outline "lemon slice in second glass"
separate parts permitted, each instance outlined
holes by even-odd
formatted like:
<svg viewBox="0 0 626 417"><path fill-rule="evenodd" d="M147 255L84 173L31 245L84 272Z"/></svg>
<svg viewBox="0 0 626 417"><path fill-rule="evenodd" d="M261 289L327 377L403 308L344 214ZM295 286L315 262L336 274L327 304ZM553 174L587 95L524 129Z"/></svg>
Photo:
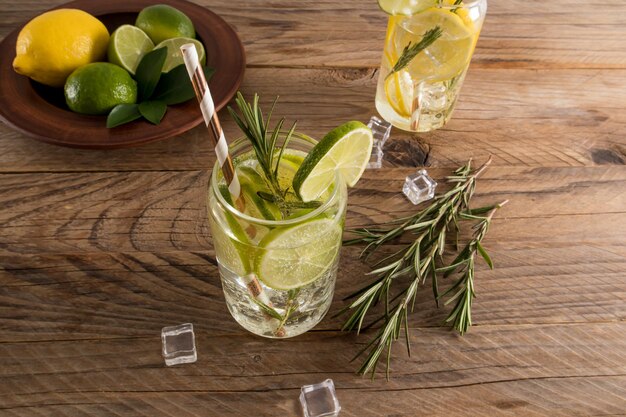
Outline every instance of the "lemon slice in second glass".
<svg viewBox="0 0 626 417"><path fill-rule="evenodd" d="M114 31L110 39L107 54L108 61L125 69L129 72L134 75L137 67L142 57L153 49L154 45L148 35L138 28L134 26L126 24L119 27Z"/></svg>
<svg viewBox="0 0 626 417"><path fill-rule="evenodd" d="M372 131L365 125L357 121L350 121L332 130L309 152L296 173L293 180L293 187L297 195L305 202L315 200L325 192L335 179L336 171L340 173L343 180L350 187L354 186L363 173L370 159L373 141Z"/></svg>
<svg viewBox="0 0 626 417"><path fill-rule="evenodd" d="M412 59L407 68L413 79L420 80L443 81L452 78L460 73L468 64L473 52L475 33L456 13L446 9L433 7L399 23L403 30L399 31L396 40L396 48L400 51L410 43L413 44L420 41L426 32L438 26L442 31L442 36L426 49L418 54Z"/></svg>

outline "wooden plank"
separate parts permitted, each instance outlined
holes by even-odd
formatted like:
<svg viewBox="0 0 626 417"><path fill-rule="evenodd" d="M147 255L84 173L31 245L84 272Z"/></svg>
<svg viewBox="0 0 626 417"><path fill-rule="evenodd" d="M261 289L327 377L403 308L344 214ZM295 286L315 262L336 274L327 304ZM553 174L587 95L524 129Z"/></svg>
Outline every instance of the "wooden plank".
<svg viewBox="0 0 626 417"><path fill-rule="evenodd" d="M225 306L213 251L196 252L134 253L97 253L0 256L3 267L0 271L0 342L107 338L125 336L142 336L167 324L195 321L197 317L203 317L202 328L213 333L243 333L242 329L233 321ZM486 243L497 268L492 272L480 264L477 270L476 287L478 298L474 304L472 317L476 326L511 324L576 323L626 320L626 259L609 246L587 245L555 245L507 249L492 241ZM344 248L336 288L335 300L328 315L317 329L335 330L340 328L347 316L333 317L347 305L342 299L365 285L370 280L364 275L371 270L368 265L358 260L358 248ZM410 322L415 327L438 327L449 311L449 306L436 309L429 284L420 290ZM368 318L368 323L382 313L381 307L375 307ZM450 284L450 280L441 280L442 291Z"/></svg>
<svg viewBox="0 0 626 417"><path fill-rule="evenodd" d="M332 0L309 1L291 0L276 0L260 2L235 2L223 0L194 0L199 4L204 5L219 14L237 30L246 47L249 64L254 66L341 67L361 67L376 68L380 63L387 17L378 7L375 1L346 0L339 4ZM624 68L626 64L626 44L621 41L626 35L626 4L612 0L585 1L581 0L564 0L530 4L525 0L490 1L487 17L475 55L474 65L503 68L544 68L548 67L571 68ZM2 0L0 4L3 14L0 23L0 38L4 36L20 24L47 9L65 2L64 0L47 0L17 3Z"/></svg>
<svg viewBox="0 0 626 417"><path fill-rule="evenodd" d="M414 137L395 129L386 147L386 166L415 166L427 163L434 166L455 167L471 158L484 158L490 153L494 155L494 166L575 166L599 164L622 164L626 162L626 90L622 86L626 71L618 70L509 70L471 69L453 119L444 129ZM344 70L250 69L241 91L248 95L258 91L267 103L276 95L282 96L275 113L298 121L299 130L318 137L347 120L367 120L375 113L374 99L377 74L369 70ZM205 129L199 127L179 137L162 142L132 149L109 151L87 151L56 147L32 141L4 126L0 125L0 172L156 170L208 169L215 159ZM220 113L228 139L232 140L241 135L227 113Z"/></svg>
<svg viewBox="0 0 626 417"><path fill-rule="evenodd" d="M184 322L204 313L212 318L211 328L218 331L237 331L224 306L208 229L203 214L207 172L131 172L40 175L36 174L5 175L4 187L0 191L0 222L4 225L0 239L0 294L1 340L23 340L70 337L85 338L105 331L115 335L141 335L146 326L158 326L163 322ZM512 200L498 215L485 243L497 266L496 272L480 268L476 286L480 295L473 319L481 324L607 321L624 320L626 293L626 249L623 238L626 228L624 221L626 171L620 167L605 166L590 168L491 168L477 187L476 205L508 199ZM385 222L414 210L398 191L401 185L407 169L390 169L368 174L350 196L348 226ZM339 300L364 285L369 266L357 259L360 248L344 248L333 313L345 306ZM414 323L423 326L438 326L448 309L434 310L430 289L426 288L418 299ZM337 329L342 319L326 320L322 328ZM434 169L431 174L440 182L445 170Z"/></svg>
<svg viewBox="0 0 626 417"><path fill-rule="evenodd" d="M82 251L153 251L202 250L208 248L206 220L204 214L208 175L207 171L181 171L177 172L140 172L61 174L7 174L2 176L0 221L4 226L0 241L5 253L32 253L37 254ZM570 243L623 244L626 170L620 167L605 166L589 168L518 168L491 167L479 183L475 204L480 205L510 199L511 203L498 216L507 218L489 236L509 242L532 242L536 244ZM409 213L415 210L400 192L404 177L412 171L408 169L388 169L383 171L367 172L365 177L350 194L348 226L379 224ZM433 177L441 182L449 170L432 170ZM538 233L533 224L542 227Z"/></svg>
<svg viewBox="0 0 626 417"><path fill-rule="evenodd" d="M300 386L330 377L335 381L344 414L352 416L435 415L542 415L561 416L584 415L620 415L626 405L623 389L626 378L626 323L591 323L583 325L489 326L478 328L462 339L439 329L423 329L412 333L413 357L409 359L399 345L395 352L392 379L387 383L381 374L375 381L355 377L349 360L362 341L348 335L324 332L313 332L282 343L243 334L239 336L214 334L201 327L207 317L196 317L199 358L196 364L165 368L159 353L160 345L158 329L150 329L151 335L147 337L84 341L71 340L49 343L0 343L0 410L9 416L44 415L198 415L290 415L297 414L297 398Z"/></svg>

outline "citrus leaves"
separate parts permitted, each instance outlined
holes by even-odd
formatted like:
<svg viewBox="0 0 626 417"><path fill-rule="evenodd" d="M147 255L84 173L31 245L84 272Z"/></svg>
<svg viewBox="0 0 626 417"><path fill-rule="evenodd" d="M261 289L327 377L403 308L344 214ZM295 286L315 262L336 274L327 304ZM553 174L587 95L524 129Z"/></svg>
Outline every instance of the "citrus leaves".
<svg viewBox="0 0 626 417"><path fill-rule="evenodd" d="M167 54L167 48L159 48L150 52L143 57L137 67L135 78L137 82L139 102L135 104L122 104L113 108L107 118L106 128L113 128L133 121L143 117L151 123L156 125L160 123L167 110L167 106L183 103L193 98L195 94L185 66L182 64L165 73L161 73ZM208 81L214 73L214 69L204 66L203 70Z"/></svg>

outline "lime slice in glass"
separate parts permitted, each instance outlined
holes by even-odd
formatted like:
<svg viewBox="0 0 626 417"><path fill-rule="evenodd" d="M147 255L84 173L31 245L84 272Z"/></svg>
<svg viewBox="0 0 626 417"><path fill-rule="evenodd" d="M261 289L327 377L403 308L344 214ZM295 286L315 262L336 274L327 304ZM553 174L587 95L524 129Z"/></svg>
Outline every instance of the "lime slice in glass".
<svg viewBox="0 0 626 417"><path fill-rule="evenodd" d="M297 288L313 282L329 270L338 255L341 243L342 229L337 219L319 218L287 228L277 228L266 235L259 244L261 251L255 262L255 271L260 280L270 287L280 290L287 290Z"/></svg>
<svg viewBox="0 0 626 417"><path fill-rule="evenodd" d="M241 276L248 274L251 270L251 264L250 260L255 256L253 248L243 227L232 214L227 211L216 208L219 212L215 214L223 224L216 223L213 214L208 215L211 226L212 236L218 259L227 269ZM219 191L227 202L228 204L233 205L232 197L226 185L219 185Z"/></svg>
<svg viewBox="0 0 626 417"><path fill-rule="evenodd" d="M388 14L395 15L410 16L437 5L438 0L378 0L379 7Z"/></svg>
<svg viewBox="0 0 626 417"><path fill-rule="evenodd" d="M357 121L351 121L332 130L311 150L302 163L293 180L293 187L297 195L305 202L317 199L325 192L332 183L338 170L343 179L349 187L354 186L360 178L369 161L373 144L372 132L366 125Z"/></svg>
<svg viewBox="0 0 626 417"><path fill-rule="evenodd" d="M180 48L183 44L193 43L196 47L201 65L205 65L206 59L204 46L201 42L195 39L180 37L168 39L157 44L154 49L162 48L163 47L167 48L167 57L161 71L165 73L178 66L185 63L184 62Z"/></svg>
<svg viewBox="0 0 626 417"><path fill-rule="evenodd" d="M143 56L154 48L154 45L150 38L140 29L134 26L126 24L119 27L114 31L110 38L107 55L108 61L122 67L132 74L134 74L139 62Z"/></svg>
<svg viewBox="0 0 626 417"><path fill-rule="evenodd" d="M246 205L245 212L252 217L260 219L273 220L280 220L282 216L277 206L271 202L263 199L258 194L259 191L269 193L269 189L265 186L265 182L259 173L250 167L243 166L238 168L238 174L242 192Z"/></svg>

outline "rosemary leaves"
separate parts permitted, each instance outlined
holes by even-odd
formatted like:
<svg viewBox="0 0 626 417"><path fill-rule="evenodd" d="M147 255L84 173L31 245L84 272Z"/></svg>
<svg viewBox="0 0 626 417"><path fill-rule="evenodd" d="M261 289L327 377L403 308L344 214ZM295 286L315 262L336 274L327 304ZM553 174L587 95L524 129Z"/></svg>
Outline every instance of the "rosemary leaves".
<svg viewBox="0 0 626 417"><path fill-rule="evenodd" d="M362 374L370 372L373 378L383 353L387 350L387 378L389 374L389 365L392 344L404 333L408 354L410 349L408 314L413 308L417 292L427 281L431 280L434 299L438 306L440 300L447 299L443 304L456 303L445 321L463 335L471 325L471 307L474 296L474 278L475 256L478 252L492 268L493 264L481 242L486 234L494 213L508 201L476 209L470 209L469 204L474 192L477 178L489 166L490 160L476 170L472 170L471 161L456 170L446 181L455 185L449 191L436 197L430 205L412 216L400 219L382 228L362 228L351 231L358 237L343 242L348 245L357 244L367 244L360 256L366 258L382 246L405 234L412 235L412 242L394 254L379 261L369 274L377 277L370 283L347 298L353 300L342 312L351 312L342 329L361 331L365 318L374 305L382 303L385 310L373 323L381 321L382 325L369 343L355 358L365 354L365 359L358 372ZM443 256L447 249L446 243L451 231L457 250L461 221L475 221L474 232L470 240L451 263L443 265ZM438 290L438 280L441 275L446 278L454 274L459 275L452 286L441 295Z"/></svg>

